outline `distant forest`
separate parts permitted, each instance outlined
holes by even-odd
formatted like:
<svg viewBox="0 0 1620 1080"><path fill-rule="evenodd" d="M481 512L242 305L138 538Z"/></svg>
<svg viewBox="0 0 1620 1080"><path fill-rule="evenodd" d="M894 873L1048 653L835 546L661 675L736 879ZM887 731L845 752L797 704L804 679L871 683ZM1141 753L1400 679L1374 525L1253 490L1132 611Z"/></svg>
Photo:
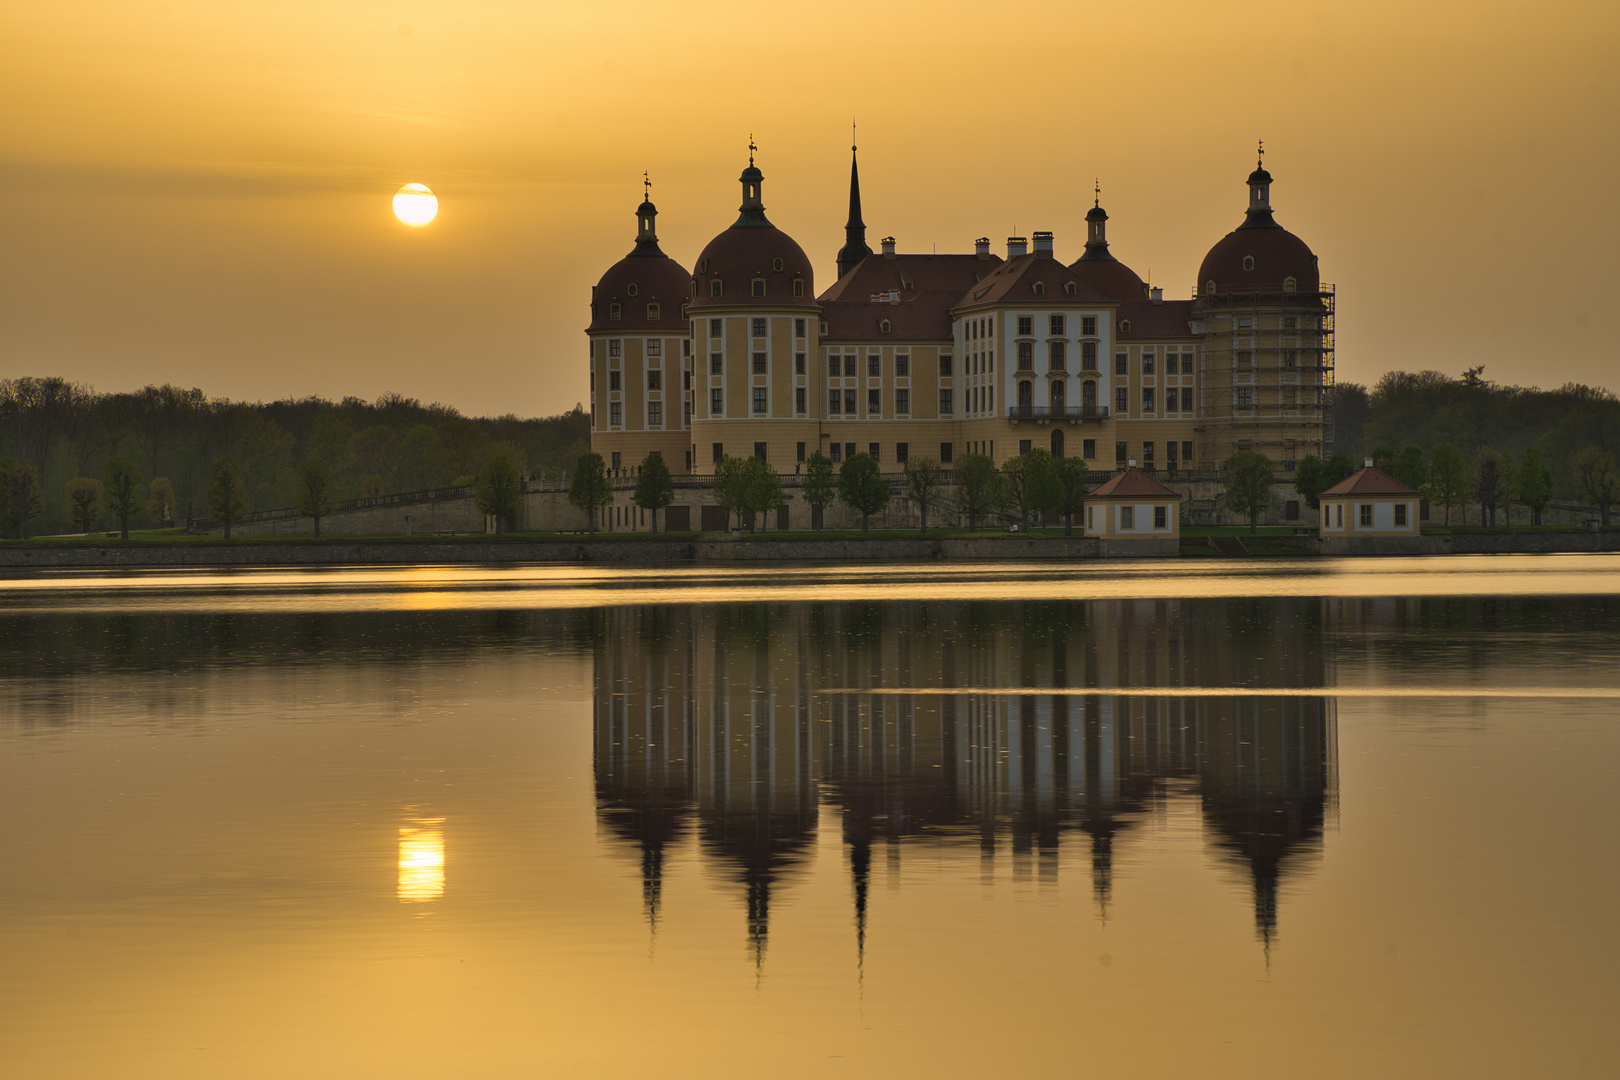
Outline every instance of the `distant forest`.
<svg viewBox="0 0 1620 1080"><path fill-rule="evenodd" d="M1357 467L1367 456L1381 462L1394 460L1405 447L1415 446L1429 456L1437 446L1448 445L1473 463L1484 449L1494 449L1515 462L1528 448L1538 451L1550 472L1553 499L1588 501L1576 478L1575 458L1589 446L1620 460L1620 398L1607 389L1568 382L1555 390L1501 385L1485 380L1481 366L1455 378L1436 371L1388 371L1370 390L1357 383L1338 383L1333 394L1334 451L1349 456Z"/></svg>
<svg viewBox="0 0 1620 1080"><path fill-rule="evenodd" d="M455 408L389 393L370 403L351 396L337 402L315 397L253 403L207 397L202 390L150 385L130 393L98 393L88 386L56 378L0 379L0 472L32 472L39 494L37 515L25 524L28 535L72 532L69 487L74 478L98 479L109 456L122 455L135 465L145 485L165 477L173 490L175 523L209 515L204 498L214 462L227 455L237 462L252 509L292 506L298 465L313 454L326 462L334 479L337 500L468 483L498 449L532 475L558 475L589 447L589 419L580 407L550 418L464 417Z"/></svg>

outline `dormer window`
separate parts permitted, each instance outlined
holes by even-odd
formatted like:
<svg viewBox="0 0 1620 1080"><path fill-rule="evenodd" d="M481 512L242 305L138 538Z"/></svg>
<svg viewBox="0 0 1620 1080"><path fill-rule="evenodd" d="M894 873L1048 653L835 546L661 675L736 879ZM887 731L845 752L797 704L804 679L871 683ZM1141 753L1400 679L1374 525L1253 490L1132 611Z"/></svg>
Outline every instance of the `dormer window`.
<svg viewBox="0 0 1620 1080"><path fill-rule="evenodd" d="M1216 291L1216 282L1212 279L1206 281L1204 288L1205 295L1213 295Z"/></svg>
<svg viewBox="0 0 1620 1080"><path fill-rule="evenodd" d="M652 303L647 305L647 318L651 321L658 321L661 317L661 306L657 303Z"/></svg>
<svg viewBox="0 0 1620 1080"><path fill-rule="evenodd" d="M1283 289L1284 293L1292 293L1297 291L1297 282L1295 278L1291 276L1284 280Z"/></svg>
<svg viewBox="0 0 1620 1080"><path fill-rule="evenodd" d="M709 268L709 260L705 258L700 260L698 267L698 274L706 274Z"/></svg>
<svg viewBox="0 0 1620 1080"><path fill-rule="evenodd" d="M796 298L802 298L804 295L804 282L802 278L794 278L792 284L792 295Z"/></svg>
<svg viewBox="0 0 1620 1080"><path fill-rule="evenodd" d="M1077 288L1076 283L1072 281L1069 281L1064 284L1065 293L1072 296L1077 294Z"/></svg>
<svg viewBox="0 0 1620 1080"><path fill-rule="evenodd" d="M772 264L772 270L775 272L781 272L783 269L783 260L780 258L774 258Z"/></svg>
<svg viewBox="0 0 1620 1080"><path fill-rule="evenodd" d="M766 294L766 283L764 279L760 278L752 279L752 284L751 295L754 297L764 297Z"/></svg>
<svg viewBox="0 0 1620 1080"><path fill-rule="evenodd" d="M1129 320L1121 320L1119 326L1121 333L1129 333L1131 329L1131 325Z"/></svg>
<svg viewBox="0 0 1620 1080"><path fill-rule="evenodd" d="M880 320L879 328L881 333L886 334L891 333L891 325L890 320L886 319Z"/></svg>
<svg viewBox="0 0 1620 1080"><path fill-rule="evenodd" d="M1253 256L1249 256L1245 255L1243 259L1243 269L1246 271L1253 271L1255 265Z"/></svg>
<svg viewBox="0 0 1620 1080"><path fill-rule="evenodd" d="M627 284L626 291L628 296L633 297L638 296L638 286L634 283Z"/></svg>
<svg viewBox="0 0 1620 1080"><path fill-rule="evenodd" d="M610 304L609 314L610 320L617 321L621 319L622 313L621 305L617 303Z"/></svg>
<svg viewBox="0 0 1620 1080"><path fill-rule="evenodd" d="M1043 282L1036 281L1032 286L1033 292L1037 296L1045 294L1045 286Z"/></svg>
<svg viewBox="0 0 1620 1080"><path fill-rule="evenodd" d="M710 294L712 298L718 298L723 296L723 279L716 278L711 280L710 285Z"/></svg>

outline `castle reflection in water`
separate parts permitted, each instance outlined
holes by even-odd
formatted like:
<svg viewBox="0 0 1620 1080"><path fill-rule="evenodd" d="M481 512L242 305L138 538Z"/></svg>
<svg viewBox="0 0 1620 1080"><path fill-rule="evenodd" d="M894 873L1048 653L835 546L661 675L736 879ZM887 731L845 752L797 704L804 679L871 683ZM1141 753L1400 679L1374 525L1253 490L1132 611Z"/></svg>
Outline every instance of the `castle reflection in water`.
<svg viewBox="0 0 1620 1080"><path fill-rule="evenodd" d="M882 841L897 860L912 836L978 848L986 860L1009 852L1016 872L1053 879L1061 845L1085 844L1096 902L1107 911L1115 851L1165 800L1197 798L1208 842L1250 879L1257 933L1268 945L1277 929L1279 883L1317 850L1337 798L1335 703L1308 691L1325 685L1321 600L1102 601L1082 603L872 603L623 607L595 615L595 763L598 810L606 832L640 858L647 917L657 923L666 850L695 834L705 859L746 896L748 938L757 961L766 947L773 892L813 848L822 804L841 815L858 934L863 935L871 852ZM1177 695L1175 687L1302 688L1300 697Z"/></svg>

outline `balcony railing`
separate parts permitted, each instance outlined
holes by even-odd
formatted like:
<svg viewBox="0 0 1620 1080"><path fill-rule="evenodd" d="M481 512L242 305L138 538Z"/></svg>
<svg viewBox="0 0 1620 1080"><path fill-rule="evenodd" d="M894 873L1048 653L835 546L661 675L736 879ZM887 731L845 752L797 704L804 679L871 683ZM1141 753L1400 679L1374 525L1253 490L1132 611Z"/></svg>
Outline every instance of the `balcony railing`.
<svg viewBox="0 0 1620 1080"><path fill-rule="evenodd" d="M1050 406L1016 405L1008 408L1008 416L1009 420L1034 419L1103 420L1109 418L1109 407L1092 405Z"/></svg>

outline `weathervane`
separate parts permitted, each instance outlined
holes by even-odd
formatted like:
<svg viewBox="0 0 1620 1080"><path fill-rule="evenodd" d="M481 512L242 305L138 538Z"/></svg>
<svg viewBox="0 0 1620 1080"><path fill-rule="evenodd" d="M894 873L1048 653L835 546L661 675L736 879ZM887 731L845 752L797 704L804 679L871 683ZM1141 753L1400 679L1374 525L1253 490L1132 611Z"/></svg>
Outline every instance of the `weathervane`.
<svg viewBox="0 0 1620 1080"><path fill-rule="evenodd" d="M750 134L750 140L749 144L750 158L749 165L754 166L754 154L757 149L752 134Z"/></svg>
<svg viewBox="0 0 1620 1080"><path fill-rule="evenodd" d="M1263 138L1258 143L1258 152L1257 169L1263 168L1263 156L1264 152L1263 145Z"/></svg>
<svg viewBox="0 0 1620 1080"><path fill-rule="evenodd" d="M852 116L852 153L857 150L856 139L855 135L856 129L856 121Z"/></svg>
<svg viewBox="0 0 1620 1080"><path fill-rule="evenodd" d="M648 172L644 170L644 201L650 201L650 178Z"/></svg>
<svg viewBox="0 0 1620 1080"><path fill-rule="evenodd" d="M1100 177L1094 179L1094 207L1100 207Z"/></svg>

